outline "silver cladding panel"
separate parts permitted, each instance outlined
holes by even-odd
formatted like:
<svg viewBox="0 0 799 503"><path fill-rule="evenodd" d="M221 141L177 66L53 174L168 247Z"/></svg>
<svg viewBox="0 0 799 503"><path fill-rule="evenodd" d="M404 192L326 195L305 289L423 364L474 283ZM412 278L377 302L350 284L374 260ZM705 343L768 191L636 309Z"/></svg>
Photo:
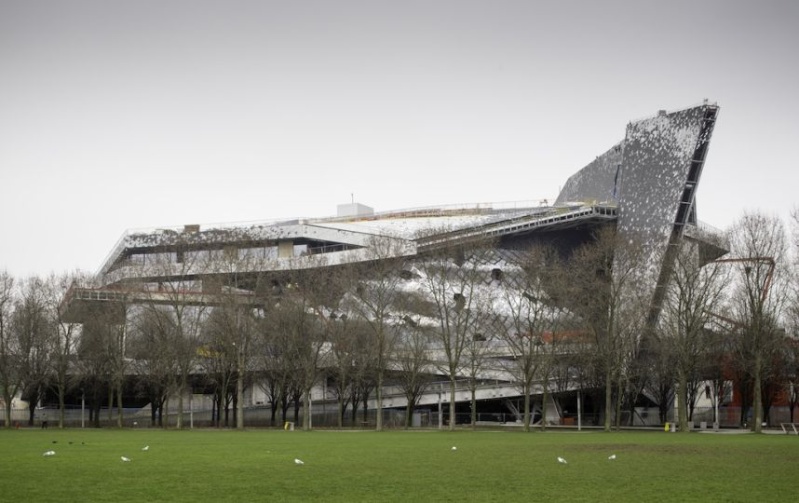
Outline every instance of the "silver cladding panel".
<svg viewBox="0 0 799 503"><path fill-rule="evenodd" d="M620 189L618 229L623 236L627 235L657 248L666 244L671 234L683 192L685 188L695 150L699 144L705 112L704 106L667 114L663 114L628 125L623 151Z"/></svg>
<svg viewBox="0 0 799 503"><path fill-rule="evenodd" d="M614 204L618 202L618 181L622 159L623 141L599 156L591 163L570 177L556 200L555 205L564 205L570 202L587 202L610 203Z"/></svg>

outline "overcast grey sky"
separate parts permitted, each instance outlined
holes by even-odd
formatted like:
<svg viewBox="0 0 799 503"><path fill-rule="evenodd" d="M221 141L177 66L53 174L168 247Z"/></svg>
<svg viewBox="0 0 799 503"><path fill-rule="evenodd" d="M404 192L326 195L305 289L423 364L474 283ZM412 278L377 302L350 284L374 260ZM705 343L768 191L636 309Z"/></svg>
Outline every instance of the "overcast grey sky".
<svg viewBox="0 0 799 503"><path fill-rule="evenodd" d="M628 121L700 103L705 97L722 106L698 194L699 219L723 229L748 209L785 216L796 203L799 184L796 147L799 136L799 2L791 0L741 1L493 1L47 0L0 0L0 267L15 275L95 269L127 228L333 215L337 205L354 199L379 211L442 204L554 199L567 177L623 138Z"/></svg>

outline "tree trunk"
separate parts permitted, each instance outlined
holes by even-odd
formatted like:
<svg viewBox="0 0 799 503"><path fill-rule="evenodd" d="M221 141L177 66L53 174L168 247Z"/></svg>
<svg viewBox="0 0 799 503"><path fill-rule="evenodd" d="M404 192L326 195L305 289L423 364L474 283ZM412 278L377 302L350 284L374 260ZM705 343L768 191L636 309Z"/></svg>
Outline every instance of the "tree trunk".
<svg viewBox="0 0 799 503"><path fill-rule="evenodd" d="M162 427L166 430L169 426L169 401L167 397L164 402L159 413L162 417L161 416ZM163 416L166 416L166 422L163 421Z"/></svg>
<svg viewBox="0 0 799 503"><path fill-rule="evenodd" d="M678 421L679 431L683 433L689 433L687 413L687 379L683 371L679 371L678 376L677 405L678 409Z"/></svg>
<svg viewBox="0 0 799 503"><path fill-rule="evenodd" d="M228 398L227 393L225 393L224 400L224 427L227 428L230 426L230 401Z"/></svg>
<svg viewBox="0 0 799 503"><path fill-rule="evenodd" d="M116 392L117 398L117 408L118 412L117 417L117 426L122 429L123 423L123 417L124 413L123 408L122 384L121 379L118 384L117 394Z"/></svg>
<svg viewBox="0 0 799 503"><path fill-rule="evenodd" d="M96 428L100 428L100 401L98 400L93 404L94 414L93 420L94 422L94 427Z"/></svg>
<svg viewBox="0 0 799 503"><path fill-rule="evenodd" d="M621 378L617 382L617 387L616 400L614 406L615 427L618 432L621 425L621 412L624 395L624 385Z"/></svg>
<svg viewBox="0 0 799 503"><path fill-rule="evenodd" d="M108 420L109 426L111 425L113 420L114 398L114 385L113 381L109 378L108 387L108 404L107 402L108 410Z"/></svg>
<svg viewBox="0 0 799 503"><path fill-rule="evenodd" d="M368 420L368 394L364 394L362 401L362 411L363 415L362 420L365 424Z"/></svg>
<svg viewBox="0 0 799 503"><path fill-rule="evenodd" d="M762 381L761 377L762 369L762 357L758 354L755 358L754 366L753 401L752 405L754 409L753 414L753 423L752 430L757 433L762 433Z"/></svg>
<svg viewBox="0 0 799 503"><path fill-rule="evenodd" d="M311 431L311 416L312 412L311 409L310 388L303 394L304 399L303 402L304 413L303 414L303 430L307 431Z"/></svg>
<svg viewBox="0 0 799 503"><path fill-rule="evenodd" d="M524 401L523 418L523 428L525 432L529 432L531 428L531 406L530 389L531 387L528 383L523 386Z"/></svg>
<svg viewBox="0 0 799 503"><path fill-rule="evenodd" d="M182 429L183 427L183 399L183 395L185 388L185 379L181 377L181 382L178 387L178 408L176 424L176 429Z"/></svg>
<svg viewBox="0 0 799 503"><path fill-rule="evenodd" d="M289 406L288 394L285 392L281 394L280 402L281 404L282 422L284 423L287 421Z"/></svg>
<svg viewBox="0 0 799 503"><path fill-rule="evenodd" d="M449 416L449 430L454 432L456 423L456 383L454 377L450 379L450 393Z"/></svg>
<svg viewBox="0 0 799 503"><path fill-rule="evenodd" d="M219 422L220 416L219 412L220 406L220 402L218 389L215 389L214 394L212 400L211 423L212 427L219 428Z"/></svg>
<svg viewBox="0 0 799 503"><path fill-rule="evenodd" d="M547 377L543 381L543 391L541 413L542 417L541 418L541 430L544 431L546 430L547 405L549 395L547 383Z"/></svg>
<svg viewBox="0 0 799 503"><path fill-rule="evenodd" d="M4 404L4 424L6 429L12 429L11 418L11 397L6 393L3 394Z"/></svg>
<svg viewBox="0 0 799 503"><path fill-rule="evenodd" d="M383 419L382 415L383 405L383 379L382 372L378 371L378 376L376 390L376 424L375 431L383 431Z"/></svg>
<svg viewBox="0 0 799 503"><path fill-rule="evenodd" d="M236 402L237 400L236 409L237 413L236 418L236 429L244 429L244 410L243 387L243 374L239 371L236 382Z"/></svg>
<svg viewBox="0 0 799 503"><path fill-rule="evenodd" d="M59 385L58 388L59 413L58 428L62 429L66 426L64 425L65 419L65 391L63 385Z"/></svg>
<svg viewBox="0 0 799 503"><path fill-rule="evenodd" d="M604 423L604 432L611 432L611 418L613 413L612 396L612 375L610 370L606 370L605 377L605 400Z"/></svg>
<svg viewBox="0 0 799 503"><path fill-rule="evenodd" d="M239 415L238 400L238 395L234 392L232 397L231 408L233 415L233 424L235 424L238 430L238 419Z"/></svg>
<svg viewBox="0 0 799 503"><path fill-rule="evenodd" d="M471 395L470 399L471 409L471 415L470 420L472 429L476 429L477 415L476 390L476 381L471 388Z"/></svg>

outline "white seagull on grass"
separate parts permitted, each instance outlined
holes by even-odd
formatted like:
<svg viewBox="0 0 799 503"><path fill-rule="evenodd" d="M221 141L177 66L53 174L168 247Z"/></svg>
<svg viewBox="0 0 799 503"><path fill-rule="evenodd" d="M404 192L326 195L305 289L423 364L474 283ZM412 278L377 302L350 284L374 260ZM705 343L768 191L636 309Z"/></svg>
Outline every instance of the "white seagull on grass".
<svg viewBox="0 0 799 503"><path fill-rule="evenodd" d="M47 457L54 456L56 451L50 450L43 453L43 456Z"/></svg>
<svg viewBox="0 0 799 503"><path fill-rule="evenodd" d="M561 457L557 457L558 462L562 464L567 464L567 460Z"/></svg>
<svg viewBox="0 0 799 503"><path fill-rule="evenodd" d="M294 459L295 464L299 465L303 465L305 463L302 460L295 458L295 461Z"/></svg>
<svg viewBox="0 0 799 503"><path fill-rule="evenodd" d="M141 450L144 451L148 451L149 449L149 445L144 446Z"/></svg>
<svg viewBox="0 0 799 503"><path fill-rule="evenodd" d="M614 460L616 459L616 455L614 454L613 454L608 457L608 460Z"/></svg>
<svg viewBox="0 0 799 503"><path fill-rule="evenodd" d="M124 456L121 456L121 461L124 462L130 462L131 460L131 459Z"/></svg>

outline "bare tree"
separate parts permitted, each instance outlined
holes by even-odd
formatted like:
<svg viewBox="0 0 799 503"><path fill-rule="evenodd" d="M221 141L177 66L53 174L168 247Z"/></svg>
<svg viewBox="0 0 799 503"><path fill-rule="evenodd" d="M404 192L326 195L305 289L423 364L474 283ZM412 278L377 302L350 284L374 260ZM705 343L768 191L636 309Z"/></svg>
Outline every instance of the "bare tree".
<svg viewBox="0 0 799 503"><path fill-rule="evenodd" d="M290 404L295 402L294 421L298 420L300 400L304 395L306 380L308 384L307 389L309 393L318 376L320 354L323 348L317 324L317 317L304 295L300 290L305 285L298 283L300 279L307 280L313 289L309 271L302 271L297 274L288 274L282 277L276 277L271 280L271 293L264 305L262 316L258 317L254 343L257 364L264 369L265 391L268 395L272 409L271 423L274 424L277 409L281 410L282 421L286 421Z"/></svg>
<svg viewBox="0 0 799 503"><path fill-rule="evenodd" d="M658 349L672 354L677 385L676 391L679 431L689 433L688 420L695 401L689 399L689 395L695 396L703 377L702 372L714 339L708 329L711 318L720 306L727 283L723 268L717 261L701 267L696 246L685 244L675 258L665 296L660 332L669 341Z"/></svg>
<svg viewBox="0 0 799 503"><path fill-rule="evenodd" d="M290 381L294 373L293 369L288 358L289 352L289 339L280 331L279 316L280 303L278 298L271 300L265 309L263 317L258 320L257 329L254 345L254 352L258 366L263 370L263 376L265 380L264 389L270 402L271 410L270 424L274 427L276 420L277 409L282 409L282 420L286 422ZM275 284L276 296L280 287Z"/></svg>
<svg viewBox="0 0 799 503"><path fill-rule="evenodd" d="M109 369L108 408L109 420L111 420L114 405L113 400L116 396L117 426L122 428L124 420L124 413L123 398L125 379L130 367L130 359L127 352L128 316L128 308L127 303L123 302L122 309L125 314L124 318L116 322L109 320L103 327L105 334L106 363Z"/></svg>
<svg viewBox="0 0 799 503"><path fill-rule="evenodd" d="M786 339L785 351L786 355L786 373L787 381L790 422L795 422L795 410L799 404L799 343L795 337Z"/></svg>
<svg viewBox="0 0 799 503"><path fill-rule="evenodd" d="M333 315L334 321L331 332L331 372L333 391L337 401L337 424L339 428L343 427L344 415L348 404L352 402L353 409L357 408L357 403L353 403L354 390L356 386L361 364L371 360L372 349L374 345L371 330L345 311Z"/></svg>
<svg viewBox="0 0 799 503"><path fill-rule="evenodd" d="M648 378L644 387L644 391L655 403L658 409L659 419L661 425L669 420L668 415L673 406L676 388L675 364L676 356L671 340L658 331L649 342L648 350L643 357Z"/></svg>
<svg viewBox="0 0 799 503"><path fill-rule="evenodd" d="M235 383L235 395L233 399L235 406L235 422L238 429L244 428L244 390L250 386L253 377L252 352L255 342L259 318L263 318L266 299L260 293L270 294L262 284L261 274L256 273L267 260L255 254L247 253L238 248L229 247L212 257L211 268L223 278L215 295L216 305L207 324L211 327L210 331L220 355L230 355L233 368L233 376ZM247 249L243 244L238 244L240 248Z"/></svg>
<svg viewBox="0 0 799 503"><path fill-rule="evenodd" d="M763 386L772 371L772 361L785 332L779 325L785 306L786 277L783 272L787 244L785 230L781 221L776 217L771 217L756 213L747 213L734 224L731 236L731 245L736 276L736 286L732 289L731 308L733 315L733 331L737 338L736 350L739 362L752 381L752 404L754 408L752 429L756 432L762 431L763 415Z"/></svg>
<svg viewBox="0 0 799 503"><path fill-rule="evenodd" d="M372 357L376 381L375 385L377 409L375 429L380 432L383 428L383 388L388 359L398 335L399 327L394 314L403 310L402 302L407 298L401 292L402 272L406 270L404 242L390 237L376 236L368 242L368 261L353 269L356 273L351 277L356 283L349 293L352 300L349 304L350 309L369 330L374 340Z"/></svg>
<svg viewBox="0 0 799 503"><path fill-rule="evenodd" d="M213 253L224 253L218 250L191 250L189 246L190 236L180 236L174 253L155 254L147 258L149 262L141 271L140 286L141 290L135 290L136 295L142 295L141 308L149 310L156 328L162 332L157 336L169 341L170 350L168 354L174 358L174 367L176 371L168 393L177 395L177 411L176 428L183 429L183 418L186 405L184 400L189 388L189 378L198 357L199 338L202 326L207 315L206 295L218 293L222 285L211 276L204 276L203 281L197 281L197 277L206 271L213 260ZM171 278L154 283L149 281L150 274L154 277Z"/></svg>
<svg viewBox="0 0 799 503"><path fill-rule="evenodd" d="M621 406L621 398L630 378L629 372L633 358L637 355L638 344L645 329L645 322L650 306L649 285L652 279L645 276L647 259L644 249L638 243L621 240L613 228L604 228L598 234L595 242L581 247L572 256L568 264L573 287L569 295L572 307L592 335L597 366L604 378L604 430L610 431L614 409L618 417ZM617 399L614 407L614 388Z"/></svg>
<svg viewBox="0 0 799 503"><path fill-rule="evenodd" d="M464 350L464 356L463 373L468 380L468 384L470 400L470 424L474 430L477 426L477 390L481 382L486 370L496 353L494 344L495 340L495 332L493 329L494 324L486 323L484 319L482 323L483 328L476 327L471 341L468 342ZM489 318L486 316L480 318Z"/></svg>
<svg viewBox="0 0 799 503"><path fill-rule="evenodd" d="M493 246L488 242L474 242L449 245L430 252L417 263L421 272L420 291L422 298L427 300L428 306L424 313L434 318L438 326L435 333L436 347L442 357L438 362L441 371L446 374L450 382L449 419L449 429L454 430L456 423L456 383L463 370L465 352L481 329L483 318L490 315L491 302L488 293L482 288L486 279L484 265L493 261Z"/></svg>
<svg viewBox="0 0 799 503"><path fill-rule="evenodd" d="M565 311L561 305L551 305L553 323L550 332L544 335L543 344L540 349L541 361L539 371L542 386L541 429L546 429L548 413L548 408L552 391L562 391L567 390L572 379L572 369L570 365L571 357L580 347L578 339L583 335L572 324L571 314Z"/></svg>
<svg viewBox="0 0 799 503"><path fill-rule="evenodd" d="M89 275L76 271L70 274L58 275L52 274L44 280L44 296L48 314L51 319L56 331L54 343L52 347L52 366L53 380L52 385L55 389L58 399L59 412L58 417L58 428L64 428L66 394L73 384L73 377L71 372L76 354L76 346L80 331L79 325L66 320L62 307L62 303L70 294L70 289L89 285Z"/></svg>
<svg viewBox="0 0 799 503"><path fill-rule="evenodd" d="M21 384L18 354L18 346L13 336L11 321L14 311L15 297L14 278L5 271L0 271L0 385L4 407L5 428L11 428L11 417L12 401L17 394Z"/></svg>
<svg viewBox="0 0 799 503"><path fill-rule="evenodd" d="M554 290L547 288L555 273L556 263L553 251L548 249L536 248L515 254L511 262L511 268L503 273L501 292L497 311L502 313L494 324L499 330L500 338L505 345L511 357L505 366L519 384L524 400L523 420L524 430L529 432L531 424L531 396L536 378L547 381L552 368L553 345L559 340L554 334L559 330L561 308L551 295ZM540 372L545 366L547 372ZM561 285L551 285L552 289Z"/></svg>
<svg viewBox="0 0 799 503"><path fill-rule="evenodd" d="M200 352L201 359L199 361L205 371L207 379L214 385L216 399L215 416L212 420L216 426L220 426L222 412L224 409L224 427L230 426L230 405L234 402L238 407L238 386L241 358L238 347L242 325L242 314L237 306L220 306L212 309L204 323L201 338L204 344ZM239 415L237 409L234 413L237 429Z"/></svg>
<svg viewBox="0 0 799 503"><path fill-rule="evenodd" d="M113 409L113 397L116 390L116 377L119 371L124 339L124 317L120 320L120 313L103 305L95 305L87 310L87 316L77 348L76 371L80 379L79 383L88 401L91 421L96 428L100 426L100 411L103 404L103 398L107 399L109 422Z"/></svg>
<svg viewBox="0 0 799 503"><path fill-rule="evenodd" d="M164 406L173 383L178 373L173 345L174 323L168 312L151 309L138 310L132 321L132 328L129 332L128 349L129 353L132 358L132 368L139 379L141 390L148 398L150 403L151 426L164 426L163 418Z"/></svg>
<svg viewBox="0 0 799 503"><path fill-rule="evenodd" d="M790 224L792 238L790 267L791 269L789 290L788 323L790 336L786 342L786 349L788 365L788 379L790 414L790 421L794 422L795 409L799 404L799 205L791 211Z"/></svg>
<svg viewBox="0 0 799 503"><path fill-rule="evenodd" d="M322 360L329 348L330 335L334 328L330 315L336 311L342 294L335 270L320 268L298 268L292 272L278 303L271 311L270 322L272 332L281 339L284 350L283 359L292 367L294 382L288 384L294 395L295 406L299 408L299 399L304 397L303 429L310 430L312 409L311 392L318 379ZM320 260L317 265L324 265Z"/></svg>
<svg viewBox="0 0 799 503"><path fill-rule="evenodd" d="M14 337L18 344L18 354L20 365L20 377L22 385L22 398L28 402L29 411L28 424L33 426L35 410L49 382L51 375L51 348L55 341L56 330L47 312L43 284L39 277L30 277L23 281L20 287L20 293L12 318L12 329L14 333Z"/></svg>
<svg viewBox="0 0 799 503"><path fill-rule="evenodd" d="M724 404L726 397L730 396L732 389L732 383L729 379L729 371L735 367L730 364L731 356L734 352L734 341L728 336L727 327L712 328L712 342L705 362L709 381L706 388L706 393L710 399L714 412L714 425L720 425L719 408Z"/></svg>
<svg viewBox="0 0 799 503"><path fill-rule="evenodd" d="M394 348L394 360L397 364L397 382L407 401L405 420L405 427L410 428L413 423L413 412L422 395L432 381L432 376L430 372L431 360L428 353L431 337L430 328L423 326L418 318L415 319L408 315L404 321L405 327Z"/></svg>
<svg viewBox="0 0 799 503"><path fill-rule="evenodd" d="M365 348L366 350L357 352L357 359L355 363L355 371L351 401L353 405L352 414L353 425L357 420L357 409L360 404L362 415L362 421L365 425L368 421L368 410L369 400L376 387L376 370L371 355L374 350L373 345L371 340Z"/></svg>

